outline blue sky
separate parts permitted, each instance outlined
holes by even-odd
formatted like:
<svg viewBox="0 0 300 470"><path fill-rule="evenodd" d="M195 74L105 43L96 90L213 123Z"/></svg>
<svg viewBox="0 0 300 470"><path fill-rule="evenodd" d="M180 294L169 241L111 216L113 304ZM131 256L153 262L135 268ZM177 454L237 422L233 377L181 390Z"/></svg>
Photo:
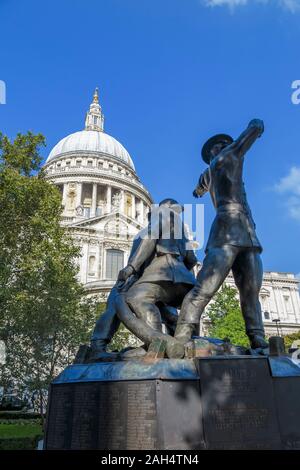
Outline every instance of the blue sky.
<svg viewBox="0 0 300 470"><path fill-rule="evenodd" d="M300 0L55 0L42 2L35 0L0 0L0 79L5 81L7 89L7 103L0 106L0 129L12 138L19 131L43 132L47 139L45 157L55 143L68 134L83 128L84 118L95 86L99 86L101 103L105 114L105 130L123 143L133 158L139 176L157 201L170 195L185 203L195 202L191 194L200 173L205 167L200 158L201 146L208 137L217 132L227 132L236 137L253 117L264 118L266 131L247 156L245 168L245 181L249 199L257 225L258 234L264 247L264 266L266 270L300 272L299 238L300 232L300 105L291 104L292 82L300 78L299 55L300 31ZM203 200L205 205L206 239L214 214L210 199L207 195Z"/></svg>

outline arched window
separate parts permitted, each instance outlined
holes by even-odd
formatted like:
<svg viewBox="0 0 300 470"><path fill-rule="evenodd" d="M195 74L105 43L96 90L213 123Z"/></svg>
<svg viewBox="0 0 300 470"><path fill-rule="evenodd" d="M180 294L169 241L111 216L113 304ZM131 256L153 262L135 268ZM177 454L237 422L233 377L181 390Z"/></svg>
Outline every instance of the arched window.
<svg viewBox="0 0 300 470"><path fill-rule="evenodd" d="M96 272L96 258L95 256L91 256L89 257L88 270L88 275L91 276L95 276Z"/></svg>
<svg viewBox="0 0 300 470"><path fill-rule="evenodd" d="M124 252L120 250L114 249L109 249L106 253L106 278L116 280L119 272L123 267L124 265Z"/></svg>

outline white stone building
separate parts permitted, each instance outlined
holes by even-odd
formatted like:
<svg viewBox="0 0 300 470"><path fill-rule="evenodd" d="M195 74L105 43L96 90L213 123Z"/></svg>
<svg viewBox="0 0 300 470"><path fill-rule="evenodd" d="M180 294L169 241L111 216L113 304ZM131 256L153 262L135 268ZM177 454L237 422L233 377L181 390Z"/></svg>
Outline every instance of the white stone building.
<svg viewBox="0 0 300 470"><path fill-rule="evenodd" d="M105 299L116 279L118 271L126 264L133 238L141 228L145 225L152 198L137 176L133 162L127 150L115 139L104 132L104 119L96 88L92 103L86 117L84 130L71 134L59 141L49 154L44 167L48 179L58 186L61 191L63 208L62 223L67 226L75 240L81 247L82 256L79 260L79 279L85 286L88 292L98 294L100 298Z"/></svg>
<svg viewBox="0 0 300 470"><path fill-rule="evenodd" d="M265 329L267 336L286 335L300 331L300 307L299 280L293 273L269 272L264 272L263 284L260 293L260 299L262 310ZM226 284L235 288L235 282L231 273L226 280ZM202 327L202 333L206 332L208 325L207 320L203 318Z"/></svg>
<svg viewBox="0 0 300 470"><path fill-rule="evenodd" d="M126 149L115 139L104 132L104 118L96 89L90 109L86 116L85 129L63 138L51 151L44 166L47 177L61 189L63 207L62 222L70 231L76 242L81 248L82 255L79 261L79 278L89 293L98 295L100 299L104 300L115 282L118 272L127 262L133 237L147 223L147 214L152 201L151 195L138 179L132 159ZM265 272L261 295L261 300L266 330L268 334L285 334L300 330L300 311L299 280L291 273ZM226 281L230 285L235 285L231 274ZM202 327L205 331L205 320Z"/></svg>

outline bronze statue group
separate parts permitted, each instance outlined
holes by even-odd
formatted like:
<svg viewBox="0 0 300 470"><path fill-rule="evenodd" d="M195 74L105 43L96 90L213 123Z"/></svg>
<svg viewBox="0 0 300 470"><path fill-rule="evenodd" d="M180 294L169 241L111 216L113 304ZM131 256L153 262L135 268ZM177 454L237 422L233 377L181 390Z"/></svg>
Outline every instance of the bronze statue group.
<svg viewBox="0 0 300 470"><path fill-rule="evenodd" d="M247 200L243 180L243 167L246 153L255 141L264 132L264 124L260 119L253 119L245 130L235 141L227 134L219 134L209 139L202 148L202 157L208 167L200 177L193 195L198 198L209 192L216 211L216 215L210 231L202 266L196 279L193 270L197 262L194 251L189 247L189 241L180 214L183 208L176 200L169 198L162 200L155 212L149 215L148 226L139 233L134 240L127 266L120 271L117 281L108 298L106 310L97 321L92 337L88 361L107 361L120 359L120 353L107 352L107 347L122 322L132 333L142 341L142 346L124 351L121 358L125 360L144 356L152 342L157 338L165 341L167 358L184 358L186 344L198 333L201 316L206 306L221 286L231 269L239 292L241 308L250 345L253 350L262 350L268 347L265 338L259 295L263 274L261 258L262 247L257 237L255 224ZM181 236L178 236L178 226L181 230Z"/></svg>

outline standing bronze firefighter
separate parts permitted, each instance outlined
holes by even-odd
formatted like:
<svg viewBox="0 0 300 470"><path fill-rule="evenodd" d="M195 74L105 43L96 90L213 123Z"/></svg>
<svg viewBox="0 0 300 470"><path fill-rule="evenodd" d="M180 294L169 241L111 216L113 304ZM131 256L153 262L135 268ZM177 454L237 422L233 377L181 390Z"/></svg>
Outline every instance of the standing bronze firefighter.
<svg viewBox="0 0 300 470"><path fill-rule="evenodd" d="M197 197L201 197L209 191L217 213L211 229L202 268L198 274L196 286L185 297L180 314L175 336L179 340L184 343L190 339L200 319L205 307L223 283L231 269L240 295L240 301L246 327L246 331L253 349L269 347L265 340L259 296L263 274L262 264L260 255L262 248L255 231L255 224L247 200L243 180L243 168L245 155L257 138L261 136L264 130L263 120L253 119L245 130L235 142L229 135L219 134L209 139L202 148L202 158L210 166L200 177L199 182L193 194Z"/></svg>

